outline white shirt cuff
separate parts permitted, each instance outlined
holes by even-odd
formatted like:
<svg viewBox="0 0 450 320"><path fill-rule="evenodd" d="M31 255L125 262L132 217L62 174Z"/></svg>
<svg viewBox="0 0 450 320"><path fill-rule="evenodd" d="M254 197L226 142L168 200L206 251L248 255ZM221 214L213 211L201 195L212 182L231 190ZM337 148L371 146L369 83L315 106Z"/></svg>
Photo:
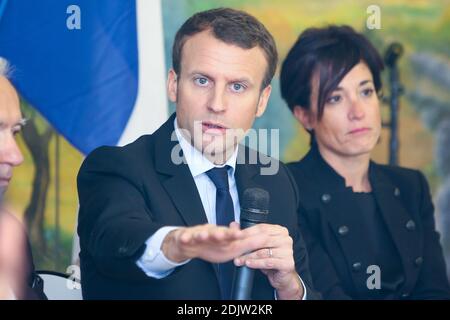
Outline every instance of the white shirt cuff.
<svg viewBox="0 0 450 320"><path fill-rule="evenodd" d="M298 276L303 287L303 295L302 300L307 300L307 293L306 286L305 286L303 281L299 275ZM275 300L278 300L277 293L276 289L275 291L274 289Z"/></svg>
<svg viewBox="0 0 450 320"><path fill-rule="evenodd" d="M167 276L177 267L188 263L190 259L180 263L176 263L167 259L161 250L161 246L164 239L170 231L180 228L178 227L162 227L155 232L146 242L146 248L142 256L138 259L136 263L139 268L141 268L146 275L153 278L159 279L163 278Z"/></svg>

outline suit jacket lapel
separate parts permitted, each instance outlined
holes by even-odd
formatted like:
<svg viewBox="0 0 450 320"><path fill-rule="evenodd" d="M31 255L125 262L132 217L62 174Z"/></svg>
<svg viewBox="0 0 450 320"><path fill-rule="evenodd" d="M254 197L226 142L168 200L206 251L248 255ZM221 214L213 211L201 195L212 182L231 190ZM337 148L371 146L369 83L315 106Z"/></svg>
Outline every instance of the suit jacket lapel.
<svg viewBox="0 0 450 320"><path fill-rule="evenodd" d="M261 187L252 179L257 175L258 171L258 167L255 165L250 165L248 162L249 157L249 153L253 151L254 153L254 150L248 148L242 145L239 145L238 153L236 163L235 177L238 193L239 199L242 199L244 191L248 188L257 187Z"/></svg>
<svg viewBox="0 0 450 320"><path fill-rule="evenodd" d="M155 138L155 166L157 171L168 177L163 181L163 185L186 224L188 226L203 224L208 223L204 209L195 183L184 157L180 146L176 137L173 124L175 117L175 112L164 125L154 134Z"/></svg>

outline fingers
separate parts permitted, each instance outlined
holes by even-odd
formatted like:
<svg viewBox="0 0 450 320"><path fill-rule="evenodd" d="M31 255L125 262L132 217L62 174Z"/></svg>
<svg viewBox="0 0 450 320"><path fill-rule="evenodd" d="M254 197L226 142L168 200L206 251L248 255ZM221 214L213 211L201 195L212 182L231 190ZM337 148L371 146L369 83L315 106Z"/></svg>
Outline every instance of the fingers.
<svg viewBox="0 0 450 320"><path fill-rule="evenodd" d="M270 269L285 270L293 267L293 257L292 240L286 228L277 225L261 224L242 230L237 222L233 222L227 227L219 226L208 224L180 229L178 238L181 246L181 250L187 257L198 257L211 262L217 262L228 261L233 258L236 265L246 265L252 268L268 270Z"/></svg>
<svg viewBox="0 0 450 320"><path fill-rule="evenodd" d="M263 234L269 236L288 236L289 234L288 229L284 227L279 225L267 224L257 224L257 225L247 228L243 230L245 236L252 236L260 234Z"/></svg>
<svg viewBox="0 0 450 320"><path fill-rule="evenodd" d="M185 245L196 245L204 243L210 243L215 244L224 243L232 241L239 239L243 237L242 231L235 227L231 228L227 228L222 226L218 226L207 224L206 225L184 228L179 237L181 243Z"/></svg>
<svg viewBox="0 0 450 320"><path fill-rule="evenodd" d="M293 257L293 249L286 246L284 247L270 248L266 248L260 249L250 253L234 259L235 265L239 266L244 265L254 268L271 269L286 270L292 267Z"/></svg>
<svg viewBox="0 0 450 320"><path fill-rule="evenodd" d="M263 241L265 247L261 248L261 247L238 258L247 259L258 259L275 258L273 257L282 258L289 257L293 255L293 239L289 236L278 237L276 236L271 236Z"/></svg>
<svg viewBox="0 0 450 320"><path fill-rule="evenodd" d="M240 230L240 224L234 221L230 223L230 228L233 229Z"/></svg>
<svg viewBox="0 0 450 320"><path fill-rule="evenodd" d="M282 271L286 272L295 270L295 264L293 258L286 257L284 258L276 258L254 259L248 259L242 260L238 257L238 266L244 265L250 268L254 269L267 270L271 270Z"/></svg>
<svg viewBox="0 0 450 320"><path fill-rule="evenodd" d="M256 243L261 245L254 250L246 254L235 259L234 260L235 265L240 266L245 265L251 268L265 270L291 271L295 269L295 265L293 255L293 241L289 234L287 229L283 227L275 225L262 225L252 227L253 229L244 233Z"/></svg>

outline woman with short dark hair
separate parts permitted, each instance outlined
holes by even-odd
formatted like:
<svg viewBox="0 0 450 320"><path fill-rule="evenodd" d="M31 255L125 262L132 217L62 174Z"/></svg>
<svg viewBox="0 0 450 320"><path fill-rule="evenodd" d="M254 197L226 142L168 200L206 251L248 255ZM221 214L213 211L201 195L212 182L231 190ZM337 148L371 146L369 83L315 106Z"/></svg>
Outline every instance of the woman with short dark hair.
<svg viewBox="0 0 450 320"><path fill-rule="evenodd" d="M323 295L325 299L450 299L450 290L445 271L445 264L438 234L435 229L434 211L427 182L423 174L415 170L377 164L370 160L371 153L379 139L381 128L379 97L381 90L380 73L384 65L377 51L365 37L348 26L331 26L324 28L311 28L301 34L283 63L280 77L282 95L296 118L311 135L311 149L303 159L289 165L300 191L301 209L299 213L301 230L307 244L314 285Z"/></svg>

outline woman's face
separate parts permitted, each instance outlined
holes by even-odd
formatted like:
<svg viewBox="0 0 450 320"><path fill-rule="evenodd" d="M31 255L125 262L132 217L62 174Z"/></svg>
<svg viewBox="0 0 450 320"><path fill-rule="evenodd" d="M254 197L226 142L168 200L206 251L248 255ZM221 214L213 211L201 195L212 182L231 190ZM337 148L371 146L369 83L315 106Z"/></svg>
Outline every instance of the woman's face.
<svg viewBox="0 0 450 320"><path fill-rule="evenodd" d="M349 157L358 156L370 153L378 141L381 129L381 120L379 102L370 70L365 63L360 62L347 73L338 86L325 101L323 116L321 120L317 119L318 110L317 106L318 96L318 77L314 78L312 82L311 99L311 107L310 111L296 107L296 116L306 128L314 130L316 140L321 151L343 157Z"/></svg>

